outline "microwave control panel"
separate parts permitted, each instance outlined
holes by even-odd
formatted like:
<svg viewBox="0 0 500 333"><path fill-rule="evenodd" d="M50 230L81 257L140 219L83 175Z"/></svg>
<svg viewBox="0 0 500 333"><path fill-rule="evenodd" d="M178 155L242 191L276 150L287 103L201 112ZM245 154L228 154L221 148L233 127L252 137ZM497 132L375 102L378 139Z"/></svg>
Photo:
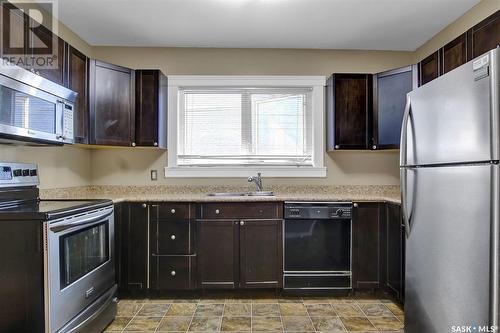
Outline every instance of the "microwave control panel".
<svg viewBox="0 0 500 333"><path fill-rule="evenodd" d="M73 140L74 136L73 132L74 128L73 119L73 107L70 105L66 104L64 105L63 114L63 137L68 140Z"/></svg>

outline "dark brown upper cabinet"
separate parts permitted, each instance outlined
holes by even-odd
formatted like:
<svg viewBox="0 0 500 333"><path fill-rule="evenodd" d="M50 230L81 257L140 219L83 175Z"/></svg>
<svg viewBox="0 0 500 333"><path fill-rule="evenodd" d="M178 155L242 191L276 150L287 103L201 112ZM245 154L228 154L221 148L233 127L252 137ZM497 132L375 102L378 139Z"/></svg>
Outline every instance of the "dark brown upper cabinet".
<svg viewBox="0 0 500 333"><path fill-rule="evenodd" d="M136 70L136 106L135 129L135 141L131 144L134 146L147 146L163 148L167 148L167 78L160 70Z"/></svg>
<svg viewBox="0 0 500 333"><path fill-rule="evenodd" d="M440 58L441 50L438 50L421 61L418 65L419 86L427 83L433 80L439 76L441 71L440 66Z"/></svg>
<svg viewBox="0 0 500 333"><path fill-rule="evenodd" d="M70 89L78 93L75 103L74 112L74 137L75 143L85 144L89 142L88 129L89 122L88 97L88 80L89 58L67 43L66 52L66 60L64 81L64 85Z"/></svg>
<svg viewBox="0 0 500 333"><path fill-rule="evenodd" d="M66 42L61 38L56 35L49 29L30 18L29 20L28 35L27 33L30 53L28 54L37 62L32 68L35 73L62 86L64 83ZM37 63L43 64L42 67Z"/></svg>
<svg viewBox="0 0 500 333"><path fill-rule="evenodd" d="M418 85L420 86L446 73L500 45L500 11L497 11L441 48L426 58L420 61L418 65L418 70L419 76Z"/></svg>
<svg viewBox="0 0 500 333"><path fill-rule="evenodd" d="M500 12L499 10L476 25L468 31L468 46L470 58L469 60L477 57L490 50L495 48L500 45Z"/></svg>
<svg viewBox="0 0 500 333"><path fill-rule="evenodd" d="M416 69L414 65L401 68L373 75L373 140L371 149L399 149L400 141L401 126L406 103L406 96L416 85L415 79Z"/></svg>
<svg viewBox="0 0 500 333"><path fill-rule="evenodd" d="M444 46L441 53L441 64L442 74L446 73L454 69L467 62L467 34L465 33L455 39Z"/></svg>
<svg viewBox="0 0 500 333"><path fill-rule="evenodd" d="M328 133L327 146L329 151L344 149L367 149L370 143L371 131L370 123L372 103L372 75L368 74L333 74L327 81L326 95L327 99L327 123Z"/></svg>
<svg viewBox="0 0 500 333"><path fill-rule="evenodd" d="M90 138L89 143L99 145L131 146L135 139L135 71L131 69L92 59L90 60L89 91L90 131Z"/></svg>
<svg viewBox="0 0 500 333"><path fill-rule="evenodd" d="M8 2L3 1L1 2L2 18L1 24L2 34L2 57L9 59L11 55L27 55L29 45L28 40L28 25L29 17L20 9L13 4ZM23 63L15 62L18 66L23 67ZM12 61L16 61L17 57L12 59Z"/></svg>

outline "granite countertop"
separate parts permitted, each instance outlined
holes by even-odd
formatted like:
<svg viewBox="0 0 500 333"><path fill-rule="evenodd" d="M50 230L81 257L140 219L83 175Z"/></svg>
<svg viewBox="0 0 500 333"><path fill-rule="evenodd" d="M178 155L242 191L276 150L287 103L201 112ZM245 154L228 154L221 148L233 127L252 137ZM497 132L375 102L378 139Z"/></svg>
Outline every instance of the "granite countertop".
<svg viewBox="0 0 500 333"><path fill-rule="evenodd" d="M333 186L323 185L285 185L267 186L265 190L274 191L275 196L269 197L213 197L206 194L217 192L241 192L254 191L254 187L222 186L192 186L166 185L146 186L101 185L97 186L73 187L66 188L46 189L40 190L41 199L109 199L115 202L130 201L134 202L143 201L178 202L235 202L278 201L386 201L400 204L400 195L399 186L393 185L337 185Z"/></svg>

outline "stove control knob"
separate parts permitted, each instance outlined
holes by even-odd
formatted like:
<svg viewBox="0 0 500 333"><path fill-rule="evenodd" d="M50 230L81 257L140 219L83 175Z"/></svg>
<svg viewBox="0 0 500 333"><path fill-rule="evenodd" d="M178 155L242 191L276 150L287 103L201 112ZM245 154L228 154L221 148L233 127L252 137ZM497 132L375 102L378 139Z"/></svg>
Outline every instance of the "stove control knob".
<svg viewBox="0 0 500 333"><path fill-rule="evenodd" d="M336 216L341 217L343 216L343 210L341 209L337 209L336 212Z"/></svg>

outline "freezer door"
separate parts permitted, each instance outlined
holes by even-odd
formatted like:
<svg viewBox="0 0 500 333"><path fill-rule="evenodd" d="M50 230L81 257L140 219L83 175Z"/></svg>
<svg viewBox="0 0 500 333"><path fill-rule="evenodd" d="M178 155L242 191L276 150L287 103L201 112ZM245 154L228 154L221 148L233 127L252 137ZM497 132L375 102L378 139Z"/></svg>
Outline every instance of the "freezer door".
<svg viewBox="0 0 500 333"><path fill-rule="evenodd" d="M405 147L402 147L402 154L406 151L406 157L402 156L402 165L426 165L499 160L498 141L499 106L498 97L498 57L500 53L498 49L488 53L484 56L463 65L411 92L407 96L410 106L405 118L408 121L404 124L407 142ZM401 145L405 144L403 137Z"/></svg>
<svg viewBox="0 0 500 333"><path fill-rule="evenodd" d="M492 203L497 196L492 195L498 186L492 182L498 180L499 165L482 164L471 166L458 166L406 169L407 177L407 192L412 193L407 198L405 215L410 218L410 228L406 246L405 311L405 333L436 333L453 332L452 327L459 325L488 325L491 321L490 302L494 301L492 294L490 268L490 238L491 218L493 210L498 212L498 202Z"/></svg>

